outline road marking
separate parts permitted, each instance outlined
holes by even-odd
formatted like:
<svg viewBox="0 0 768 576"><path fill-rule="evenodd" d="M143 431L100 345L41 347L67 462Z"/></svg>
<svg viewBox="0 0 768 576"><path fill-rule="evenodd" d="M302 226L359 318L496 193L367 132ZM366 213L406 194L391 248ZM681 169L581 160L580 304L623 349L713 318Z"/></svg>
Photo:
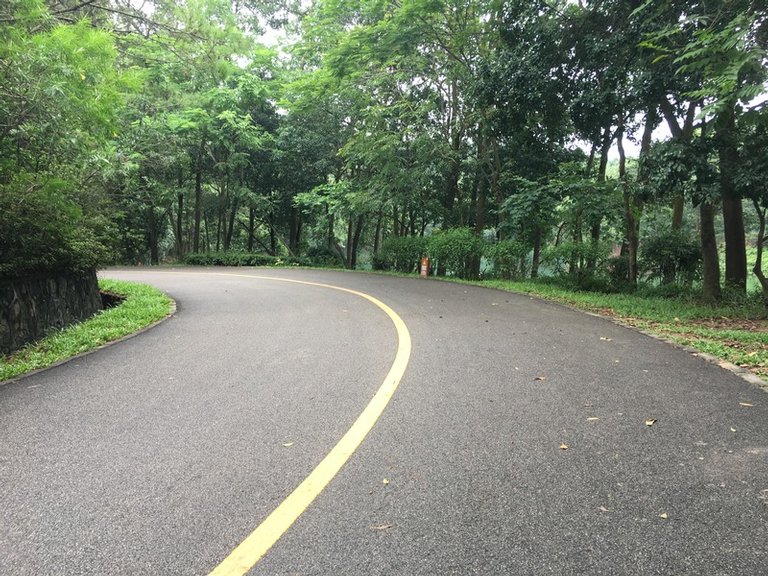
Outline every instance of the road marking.
<svg viewBox="0 0 768 576"><path fill-rule="evenodd" d="M241 576L247 573L267 552L309 506L336 475L363 441L387 406L399 384L408 364L411 351L411 339L407 327L398 314L380 300L362 292L333 285L275 277L238 274L209 273L213 275L232 276L292 283L327 288L344 292L366 299L385 312L394 324L398 338L398 347L394 361L383 383L367 406L341 439L301 484L240 544L211 572L208 576Z"/></svg>

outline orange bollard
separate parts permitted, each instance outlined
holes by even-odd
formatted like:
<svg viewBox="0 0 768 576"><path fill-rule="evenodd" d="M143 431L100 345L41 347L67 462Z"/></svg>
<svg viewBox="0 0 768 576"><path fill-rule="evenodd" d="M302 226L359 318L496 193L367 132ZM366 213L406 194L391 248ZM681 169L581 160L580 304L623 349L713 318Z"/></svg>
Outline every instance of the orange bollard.
<svg viewBox="0 0 768 576"><path fill-rule="evenodd" d="M429 258L427 257L423 257L421 258L420 269L420 276L424 278L428 277L429 267Z"/></svg>

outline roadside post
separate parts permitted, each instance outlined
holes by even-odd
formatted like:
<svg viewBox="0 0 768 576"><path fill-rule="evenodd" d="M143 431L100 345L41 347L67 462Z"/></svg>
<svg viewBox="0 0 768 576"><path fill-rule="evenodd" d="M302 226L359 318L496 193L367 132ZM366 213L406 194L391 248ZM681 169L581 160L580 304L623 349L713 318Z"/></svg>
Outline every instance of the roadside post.
<svg viewBox="0 0 768 576"><path fill-rule="evenodd" d="M423 257L421 258L420 267L420 276L425 279L428 275L429 269L429 258L427 257Z"/></svg>

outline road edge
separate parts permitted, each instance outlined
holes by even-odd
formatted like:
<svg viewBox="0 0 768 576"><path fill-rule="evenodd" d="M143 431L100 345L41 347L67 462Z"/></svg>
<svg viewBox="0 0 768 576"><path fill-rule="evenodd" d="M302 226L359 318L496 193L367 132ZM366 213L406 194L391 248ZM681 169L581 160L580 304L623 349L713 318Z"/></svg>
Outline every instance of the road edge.
<svg viewBox="0 0 768 576"><path fill-rule="evenodd" d="M33 370L6 380L0 381L0 387L15 383L29 377L55 368L84 357L121 342L128 340L148 331L170 319L177 313L177 302L167 294L163 293L170 301L169 311L164 317L133 332L117 339L106 342L94 348L79 353L75 355L55 362L47 366Z"/></svg>

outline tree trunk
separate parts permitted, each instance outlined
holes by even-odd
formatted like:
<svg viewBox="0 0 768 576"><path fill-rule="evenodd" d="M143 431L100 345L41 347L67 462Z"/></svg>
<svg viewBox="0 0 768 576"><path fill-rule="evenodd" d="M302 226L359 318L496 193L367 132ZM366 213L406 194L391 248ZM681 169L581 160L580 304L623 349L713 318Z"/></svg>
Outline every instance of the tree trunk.
<svg viewBox="0 0 768 576"><path fill-rule="evenodd" d="M202 157L204 144L201 141L198 151L195 166L195 193L194 216L193 253L198 253L200 250L200 238L201 216L202 192Z"/></svg>
<svg viewBox="0 0 768 576"><path fill-rule="evenodd" d="M177 208L175 232L176 244L176 254L178 258L182 258L184 255L183 223L184 196L182 192L177 193Z"/></svg>
<svg viewBox="0 0 768 576"><path fill-rule="evenodd" d="M327 206L326 208L326 212L328 216L327 240L327 244L329 251L333 250L336 244L335 239L335 234L334 230L335 224L335 216L333 213L329 213Z"/></svg>
<svg viewBox="0 0 768 576"><path fill-rule="evenodd" d="M278 249L277 248L277 237L275 225L275 221L274 212L270 212L269 217L270 248L270 254L273 256L277 256Z"/></svg>
<svg viewBox="0 0 768 576"><path fill-rule="evenodd" d="M608 152L610 152L614 137L610 126L606 126L603 132L603 139L600 148L600 164L597 171L597 181L601 184L605 182L606 176L608 169ZM592 248L596 248L600 242L600 238L602 225L602 217L599 220L591 222L589 226L589 233L592 244ZM597 266L597 261L594 255L590 255L586 263L586 272L593 275Z"/></svg>
<svg viewBox="0 0 768 576"><path fill-rule="evenodd" d="M540 266L542 243L543 231L538 227L535 232L534 239L533 248L530 277L533 279L537 278Z"/></svg>
<svg viewBox="0 0 768 576"><path fill-rule="evenodd" d="M377 218L377 222L375 230L374 239L373 253L375 254L379 252L381 241L382 230L383 220L383 211L380 211Z"/></svg>
<svg viewBox="0 0 768 576"><path fill-rule="evenodd" d="M765 235L766 223L766 209L761 207L757 201L753 199L753 205L759 220L759 229L756 248L757 248L755 264L753 268L753 272L758 279L760 283L762 291L762 297L764 305L768 308L768 281L762 269L762 259L763 249L766 239Z"/></svg>
<svg viewBox="0 0 768 576"><path fill-rule="evenodd" d="M702 297L705 301L714 302L720 299L721 295L719 258L716 241L715 223L715 207L703 200L700 205L700 236L702 251L703 282L702 291Z"/></svg>
<svg viewBox="0 0 768 576"><path fill-rule="evenodd" d="M445 183L445 188L441 202L445 216L444 224L449 226L456 221L453 213L454 209L455 200L458 195L459 187L458 183L461 173L461 159L460 155L463 136L462 131L459 126L458 113L460 105L459 100L459 89L457 81L454 79L451 84L451 95L450 114L448 120L448 132L451 150L450 165Z"/></svg>
<svg viewBox="0 0 768 576"><path fill-rule="evenodd" d="M298 256L300 244L301 228L301 211L297 208L293 208L291 211L291 220L289 244L289 250L293 256Z"/></svg>
<svg viewBox="0 0 768 576"><path fill-rule="evenodd" d="M239 208L239 203L235 200L230 211L229 215L228 222L225 239L225 250L229 250L231 246L232 241L234 232L234 225L236 220L236 216Z"/></svg>
<svg viewBox="0 0 768 576"><path fill-rule="evenodd" d="M351 253L350 260L350 269L355 269L356 267L358 250L359 250L359 244L363 229L364 222L364 218L361 214L357 219L352 239Z"/></svg>
<svg viewBox="0 0 768 576"><path fill-rule="evenodd" d="M221 249L221 235L223 219L223 208L219 207L217 216L216 237L216 252L219 252ZM219 199L219 203L221 203L221 199Z"/></svg>
<svg viewBox="0 0 768 576"><path fill-rule="evenodd" d="M625 199L625 210L629 215L627 222L627 246L628 268L628 280L631 285L636 285L639 274L638 262L640 230L640 224L643 208L643 201L634 196L628 206ZM652 140L652 134L659 121L658 109L654 103L648 109L640 146L637 178L641 185L646 183L646 175L643 169L643 160L650 151Z"/></svg>
<svg viewBox="0 0 768 576"><path fill-rule="evenodd" d="M697 102L691 102L688 107L682 128L678 123L674 109L665 96L660 101L660 107L672 135L673 139L683 141L690 141L694 132L694 123L696 115ZM673 205L672 230L680 230L682 226L685 202L683 195L674 198Z"/></svg>
<svg viewBox="0 0 768 576"><path fill-rule="evenodd" d="M350 269L352 260L353 227L354 226L353 221L351 215L348 220L346 240L345 246L344 263L345 268Z"/></svg>
<svg viewBox="0 0 768 576"><path fill-rule="evenodd" d="M247 232L248 230L247 249L248 253L253 252L254 245L255 227L255 220L256 212L255 208L251 206L249 209L248 225Z"/></svg>
<svg viewBox="0 0 768 576"><path fill-rule="evenodd" d="M735 116L733 110L729 109L718 118L717 138L718 152L720 164L720 183L722 198L722 205L724 224L725 250L725 278L726 284L741 292L746 293L747 268L746 247L743 217L742 200L737 193L734 178L739 163L736 136Z"/></svg>
<svg viewBox="0 0 768 576"><path fill-rule="evenodd" d="M159 224L158 224L154 206L150 205L147 209L147 223L148 241L150 252L150 265L159 265Z"/></svg>
<svg viewBox="0 0 768 576"><path fill-rule="evenodd" d="M682 228L684 212L685 200L684 196L681 195L674 197L672 209L673 208L671 227L673 231L678 231Z"/></svg>

